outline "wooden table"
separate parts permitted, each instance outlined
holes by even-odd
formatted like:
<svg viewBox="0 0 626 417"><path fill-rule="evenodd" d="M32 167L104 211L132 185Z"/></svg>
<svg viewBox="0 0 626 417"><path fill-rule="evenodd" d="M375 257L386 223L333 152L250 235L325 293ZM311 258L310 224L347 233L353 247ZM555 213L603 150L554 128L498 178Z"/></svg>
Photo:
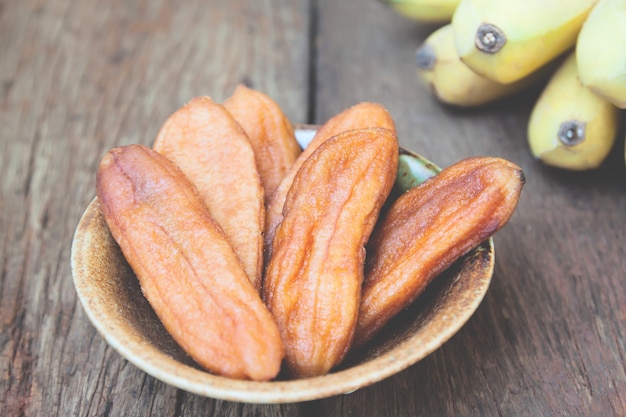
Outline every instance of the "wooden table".
<svg viewBox="0 0 626 417"><path fill-rule="evenodd" d="M571 173L545 167L531 156L526 139L526 125L538 88L481 109L460 110L442 106L417 82L413 51L432 29L400 17L375 0L220 1L114 0L1 0L0 5L0 313L3 327L0 337L0 415L7 416L449 416L622 416L626 414L626 203L623 135L603 167L593 172ZM122 358L93 328L76 297L70 271L70 245L77 222L94 193L95 172L102 155L113 146L134 143L151 144L160 125L170 113L195 95L209 95L218 101L226 98L241 81L272 96L294 122L319 123L358 101L375 101L386 105L396 120L401 144L446 166L469 155L499 155L520 164L528 180L515 216L496 237L496 270L491 288L475 315L449 342L422 361L395 376L351 394L298 404L270 405L232 403L189 394L150 377Z"/></svg>

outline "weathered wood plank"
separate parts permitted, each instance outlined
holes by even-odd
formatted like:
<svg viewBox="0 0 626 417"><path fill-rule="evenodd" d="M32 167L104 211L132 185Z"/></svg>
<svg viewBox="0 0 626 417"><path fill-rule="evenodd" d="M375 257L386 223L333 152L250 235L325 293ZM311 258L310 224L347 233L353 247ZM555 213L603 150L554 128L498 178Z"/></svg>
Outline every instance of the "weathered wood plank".
<svg viewBox="0 0 626 417"><path fill-rule="evenodd" d="M322 415L344 415L353 410L376 410L379 415L507 415L553 416L558 415L622 415L626 413L626 329L624 318L626 307L626 254L623 243L626 203L623 140L606 163L598 172L572 173L548 169L531 157L525 137L528 115L541 88L537 87L502 102L477 109L461 110L438 104L421 84L415 72L414 51L433 28L403 19L376 2L320 0L316 117L321 122L340 109L362 100L379 101L389 108L397 123L401 143L444 166L471 155L491 155L504 157L522 165L528 180L518 211L508 226L496 236L496 270L491 290L473 318L452 340L426 359L397 376L343 398L334 398L315 403ZM353 24L345 25L341 20L352 13L358 15Z"/></svg>
<svg viewBox="0 0 626 417"><path fill-rule="evenodd" d="M0 178L1 277L0 286L1 347L0 415L65 415L218 415L259 414L260 408L227 404L187 394L147 376L122 358L95 332L78 302L71 280L69 260L72 235L80 214L94 195L95 170L100 159L111 146L132 143L150 144L164 119L172 112L195 95L209 95L220 101L232 92L237 83L245 82L271 95L293 120L304 121L307 113L308 41L308 2L273 1L127 1L16 0L2 2L0 12L0 147L1 153ZM283 408L276 405L271 413L281 416Z"/></svg>

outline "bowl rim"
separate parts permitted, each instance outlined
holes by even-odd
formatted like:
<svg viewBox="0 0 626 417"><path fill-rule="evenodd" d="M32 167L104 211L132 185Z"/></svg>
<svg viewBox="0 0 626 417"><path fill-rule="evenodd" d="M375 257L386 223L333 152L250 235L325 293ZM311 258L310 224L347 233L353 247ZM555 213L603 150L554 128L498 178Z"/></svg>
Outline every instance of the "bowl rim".
<svg viewBox="0 0 626 417"><path fill-rule="evenodd" d="M488 239L468 254L478 257L483 271L470 299L465 301L460 309L455 310L455 320L434 336L423 340L419 332L398 343L394 348L356 365L321 376L292 380L276 380L264 382L234 379L220 376L182 363L137 337L128 338L128 334L112 325L107 319L115 307L100 297L89 282L89 265L90 245L99 233L108 232L101 230L102 220L97 196L91 201L83 213L76 227L71 247L71 268L73 283L79 299L88 318L107 343L123 357L148 374L170 385L198 395L230 401L252 403L283 403L307 401L342 394L347 394L382 380L413 365L437 349L453 336L470 318L481 303L489 287L494 270L495 254L493 238ZM418 349L411 348L417 341L425 343ZM309 125L304 128L312 129L318 127ZM410 154L414 152L401 149Z"/></svg>

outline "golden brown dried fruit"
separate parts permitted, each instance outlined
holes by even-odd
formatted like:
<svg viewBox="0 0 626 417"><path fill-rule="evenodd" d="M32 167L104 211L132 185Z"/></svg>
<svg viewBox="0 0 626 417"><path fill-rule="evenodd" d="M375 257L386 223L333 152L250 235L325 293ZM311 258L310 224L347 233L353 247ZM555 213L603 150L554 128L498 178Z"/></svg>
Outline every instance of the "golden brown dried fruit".
<svg viewBox="0 0 626 417"><path fill-rule="evenodd" d="M197 97L171 115L163 125L153 145L154 149L175 163L196 187L212 215L222 228L252 283L259 289L263 264L263 241L262 232L264 227L265 213L263 190L255 163L253 150L247 136L241 127L224 107L207 97Z"/></svg>
<svg viewBox="0 0 626 417"><path fill-rule="evenodd" d="M294 179L284 205L284 219L277 228L263 290L265 300L276 320L285 346L287 370L295 377L304 377L325 374L342 360L349 349L357 319L365 254L364 246L373 228L383 204L392 188L397 171L398 145L395 134L388 129L372 128L344 132L326 141L304 162Z"/></svg>
<svg viewBox="0 0 626 417"><path fill-rule="evenodd" d="M475 157L463 160L445 169L437 175L400 196L378 223L369 243L359 318L354 341L355 346L361 346L371 339L389 320L412 302L436 276L464 254L491 236L508 222L516 207L525 178L520 167L513 163L499 158Z"/></svg>
<svg viewBox="0 0 626 417"><path fill-rule="evenodd" d="M229 377L268 380L274 378L279 371L284 352L277 327L255 288L251 284L221 229L213 219L193 186L178 168L165 157L145 146L131 145L111 150L102 160L97 175L97 196L108 226L128 262L136 274L145 296L168 331L184 350L200 365L212 371Z"/></svg>
<svg viewBox="0 0 626 417"><path fill-rule="evenodd" d="M296 140L293 126L277 103L265 94L241 84L235 88L234 93L222 104L242 127L248 136L254 152L256 163L264 190L266 203L301 152L301 148Z"/></svg>
<svg viewBox="0 0 626 417"><path fill-rule="evenodd" d="M389 129L395 134L395 124L389 112L379 103L362 102L344 110L327 121L318 131L313 139L296 160L279 185L272 197L266 211L265 232L265 244L266 260L271 256L271 244L276 228L283 218L282 212L286 197L297 172L307 158L323 143L330 138L343 132L349 130L375 127Z"/></svg>

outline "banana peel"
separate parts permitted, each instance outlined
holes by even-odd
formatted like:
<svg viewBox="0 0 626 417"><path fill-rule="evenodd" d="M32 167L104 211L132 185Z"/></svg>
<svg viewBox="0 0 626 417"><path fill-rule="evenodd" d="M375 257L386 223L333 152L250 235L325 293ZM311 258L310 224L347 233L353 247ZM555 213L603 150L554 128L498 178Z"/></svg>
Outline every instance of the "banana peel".
<svg viewBox="0 0 626 417"><path fill-rule="evenodd" d="M581 82L596 93L621 108L626 108L626 0L599 0L584 23L578 37L576 48L576 54Z"/></svg>
<svg viewBox="0 0 626 417"><path fill-rule="evenodd" d="M528 141L532 154L547 165L570 170L586 170L596 168L606 159L615 141L619 125L619 109L611 103L598 95L582 84L579 78L575 53L571 52L551 78L537 101L531 113L528 125Z"/></svg>
<svg viewBox="0 0 626 417"><path fill-rule="evenodd" d="M491 0L462 0L452 18L458 55L468 67L485 77L501 83L509 83L522 79L562 54L574 46L579 32L584 22L597 0L535 0L513 1Z"/></svg>
<svg viewBox="0 0 626 417"><path fill-rule="evenodd" d="M418 48L416 54L417 72L422 81L439 101L451 105L462 107L478 106L486 104L516 93L543 79L547 78L553 69L554 65L545 67L520 80L512 83L504 84L488 79L473 71L462 62L456 51L454 37L454 30L451 24L447 24L434 31Z"/></svg>
<svg viewBox="0 0 626 417"><path fill-rule="evenodd" d="M461 0L380 0L389 6L398 13L410 19L421 22L432 23L449 23L454 12Z"/></svg>

